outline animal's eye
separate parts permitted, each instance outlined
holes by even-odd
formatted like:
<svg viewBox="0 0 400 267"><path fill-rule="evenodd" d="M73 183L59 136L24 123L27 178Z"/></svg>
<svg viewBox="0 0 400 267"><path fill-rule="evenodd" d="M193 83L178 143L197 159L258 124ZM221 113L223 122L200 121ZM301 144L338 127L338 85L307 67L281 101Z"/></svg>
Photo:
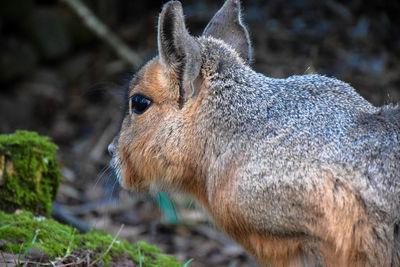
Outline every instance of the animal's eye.
<svg viewBox="0 0 400 267"><path fill-rule="evenodd" d="M129 105L130 111L137 114L141 114L145 112L149 107L152 103L152 101L144 96L139 94L135 94L129 98Z"/></svg>

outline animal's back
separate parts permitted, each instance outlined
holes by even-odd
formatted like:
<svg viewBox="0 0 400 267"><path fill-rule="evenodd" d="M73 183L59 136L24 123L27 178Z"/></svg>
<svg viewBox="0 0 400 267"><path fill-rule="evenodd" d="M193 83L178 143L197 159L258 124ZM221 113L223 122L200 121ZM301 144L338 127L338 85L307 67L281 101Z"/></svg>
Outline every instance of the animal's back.
<svg viewBox="0 0 400 267"><path fill-rule="evenodd" d="M211 119L210 128L219 135L216 139L220 142L221 147L232 146L231 151L244 151L242 157L248 157L250 164L257 161L258 169L266 174L264 179L276 180L277 174L291 162L302 169L302 161L306 166L311 160L323 165L336 165L340 168L357 171L357 177L348 177L354 189L361 190L363 200L377 206L393 218L399 218L400 202L400 128L396 123L396 117L389 117L382 115L387 107L379 108L372 105L358 94L350 85L336 79L315 74L299 76L292 76L286 79L274 79L255 72L246 66L232 63L232 67L214 75L209 98L205 109L212 110L218 109L218 113L206 115ZM282 179L291 179L285 170ZM392 111L400 115L400 109L392 107ZM266 170L270 168L270 175Z"/></svg>
<svg viewBox="0 0 400 267"><path fill-rule="evenodd" d="M318 232L329 240L336 237L344 243L348 242L346 235L350 230L356 234L350 238L355 239L375 231L375 236L366 238L371 245L381 240L394 244L392 248L383 245L377 253L384 258L399 258L398 246L400 239L393 225L400 220L400 129L396 120L400 110L394 107L375 107L365 100L349 85L336 79L318 75L293 76L286 79L273 79L252 71L247 66L234 66L214 75L215 83L211 83L208 100L205 110L219 110L217 114L206 115L211 121L210 128L218 145L216 149L217 159L223 165L235 170L235 187L238 206L231 209L239 212L238 217L247 219L257 231L281 235L308 236L317 239L322 237L312 235ZM335 244L337 250L344 255L352 249ZM367 217L372 224L368 226L362 226ZM387 111L392 112L396 116L387 116ZM261 247L266 245L265 241L261 241ZM238 233L246 236L252 233Z"/></svg>

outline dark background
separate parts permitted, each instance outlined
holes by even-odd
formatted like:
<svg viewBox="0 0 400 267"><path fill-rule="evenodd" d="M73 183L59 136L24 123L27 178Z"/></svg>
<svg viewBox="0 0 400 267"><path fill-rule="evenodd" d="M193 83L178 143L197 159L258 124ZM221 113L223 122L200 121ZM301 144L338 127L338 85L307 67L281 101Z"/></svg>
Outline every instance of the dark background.
<svg viewBox="0 0 400 267"><path fill-rule="evenodd" d="M120 190L105 168L109 160L106 147L118 130L123 102L123 86L136 70L119 58L113 49L87 29L73 11L63 3L52 0L0 1L0 133L11 133L18 129L33 130L51 137L60 147L58 155L64 179L57 201L63 211L78 217L87 223L115 234L123 222L126 226L121 234L131 241L143 239L160 246L167 252L175 255L183 262L194 257L193 266L256 266L241 248L230 241L213 226L201 210L187 197L173 197L180 221L177 225L171 225L163 214L152 196L145 194L140 195ZM273 0L264 1L248 0L243 2L243 19L249 28L254 48L254 69L272 77L285 77L296 74L317 73L336 77L351 84L363 96L375 105L400 102L400 1L383 1L295 0L291 1ZM145 61L156 53L156 35L157 17L165 1L130 1L93 0L84 2L104 23ZM183 2L187 25L192 35L199 35L207 23L224 1L200 1L188 0Z"/></svg>

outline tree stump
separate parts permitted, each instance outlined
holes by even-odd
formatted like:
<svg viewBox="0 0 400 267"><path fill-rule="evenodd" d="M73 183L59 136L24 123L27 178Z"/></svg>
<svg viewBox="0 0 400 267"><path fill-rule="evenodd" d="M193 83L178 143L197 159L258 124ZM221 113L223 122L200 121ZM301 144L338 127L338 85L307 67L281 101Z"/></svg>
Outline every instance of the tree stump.
<svg viewBox="0 0 400 267"><path fill-rule="evenodd" d="M18 209L28 210L37 215L51 216L52 202L55 199L60 181L60 172L57 164L56 157L57 146L51 142L49 138L40 136L36 132L20 131L16 131L15 134L7 135L0 135L0 210L8 212L13 212Z"/></svg>

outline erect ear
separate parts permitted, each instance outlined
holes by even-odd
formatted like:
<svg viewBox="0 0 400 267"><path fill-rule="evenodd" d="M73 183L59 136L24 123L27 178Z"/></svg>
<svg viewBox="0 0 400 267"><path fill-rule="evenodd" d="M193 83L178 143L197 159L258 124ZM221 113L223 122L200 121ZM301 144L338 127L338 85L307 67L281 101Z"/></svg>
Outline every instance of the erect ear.
<svg viewBox="0 0 400 267"><path fill-rule="evenodd" d="M226 1L219 11L213 17L206 27L203 33L203 36L211 36L215 38L221 39L234 48L245 62L248 63L251 61L251 55L252 51L250 41L249 34L246 28L241 21L240 0L226 0Z"/></svg>
<svg viewBox="0 0 400 267"><path fill-rule="evenodd" d="M200 70L201 62L200 48L197 42L188 32L185 25L182 7L180 2L176 1L169 1L163 8L159 18L158 31L158 49L161 62L165 67L170 68L179 75L180 83L180 105L183 105L184 101L192 94L194 94L193 83L199 74Z"/></svg>

